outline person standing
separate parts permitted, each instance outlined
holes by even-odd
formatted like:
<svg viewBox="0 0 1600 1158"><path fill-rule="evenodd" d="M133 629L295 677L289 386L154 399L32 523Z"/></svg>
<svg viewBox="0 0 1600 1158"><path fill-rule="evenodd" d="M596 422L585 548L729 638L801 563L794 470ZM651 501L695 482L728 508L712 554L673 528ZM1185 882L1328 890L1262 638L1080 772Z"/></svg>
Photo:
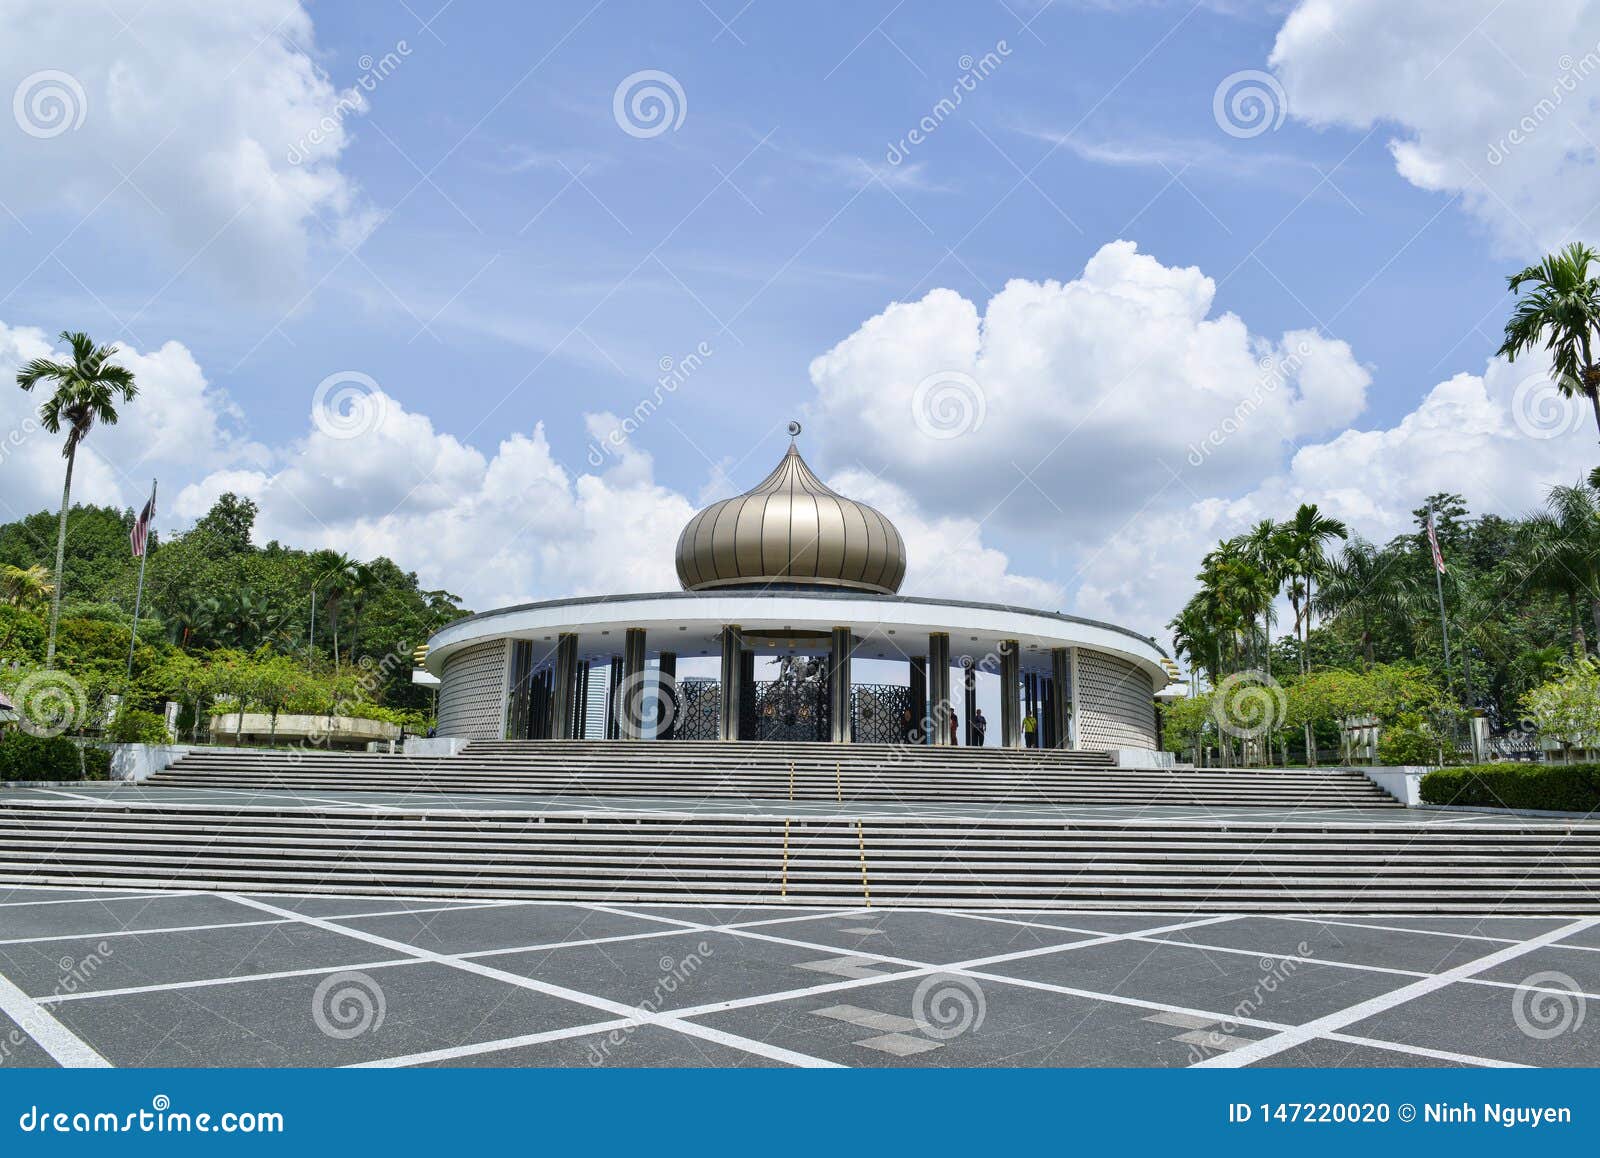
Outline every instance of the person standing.
<svg viewBox="0 0 1600 1158"><path fill-rule="evenodd" d="M1030 708L1022 721L1026 748L1037 748L1037 736L1038 720Z"/></svg>
<svg viewBox="0 0 1600 1158"><path fill-rule="evenodd" d="M987 721L983 714L981 709L976 709L969 733L969 744L973 746L984 746L987 727Z"/></svg>
<svg viewBox="0 0 1600 1158"><path fill-rule="evenodd" d="M955 746L959 745L958 732L958 717L953 711L949 713L949 741L950 745Z"/></svg>

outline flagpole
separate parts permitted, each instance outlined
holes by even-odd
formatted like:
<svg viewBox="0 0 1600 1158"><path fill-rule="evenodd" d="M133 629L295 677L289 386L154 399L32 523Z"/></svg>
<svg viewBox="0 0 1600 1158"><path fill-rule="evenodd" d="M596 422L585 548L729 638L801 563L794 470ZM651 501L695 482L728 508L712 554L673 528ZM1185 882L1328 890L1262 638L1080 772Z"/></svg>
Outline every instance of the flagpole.
<svg viewBox="0 0 1600 1158"><path fill-rule="evenodd" d="M145 571L149 554L147 529L146 538L140 556L141 560L133 619L130 634L130 642L125 677L124 699L125 701L131 687L131 671L137 636L137 627L142 605L142 594L145 577ZM153 479L150 506L153 515L157 484L157 480Z"/></svg>
<svg viewBox="0 0 1600 1158"><path fill-rule="evenodd" d="M1442 587L1442 572L1438 563L1437 542L1434 516L1435 506L1430 502L1428 520L1430 547L1434 554L1434 566L1442 635L1444 663L1448 688L1453 681L1449 638Z"/></svg>

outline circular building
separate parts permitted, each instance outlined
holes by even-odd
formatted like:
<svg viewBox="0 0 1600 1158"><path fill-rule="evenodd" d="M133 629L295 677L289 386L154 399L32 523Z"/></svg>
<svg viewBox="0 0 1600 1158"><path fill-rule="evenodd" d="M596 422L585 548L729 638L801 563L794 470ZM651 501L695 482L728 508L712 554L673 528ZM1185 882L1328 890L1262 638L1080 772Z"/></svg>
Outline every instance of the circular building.
<svg viewBox="0 0 1600 1158"><path fill-rule="evenodd" d="M1124 762L1157 760L1156 694L1169 682L1170 661L1154 641L1122 627L1059 613L1000 604L898 595L906 570L905 541L888 517L823 485L792 444L774 470L753 489L699 511L682 530L675 553L681 591L570 598L507 607L454 621L432 637L425 664L439 682L437 735L469 739L670 741L695 740L950 744L971 741L978 679L998 680L1000 720L985 742L1008 748L1037 746L1123 752ZM853 678L852 660L874 673L878 683Z"/></svg>

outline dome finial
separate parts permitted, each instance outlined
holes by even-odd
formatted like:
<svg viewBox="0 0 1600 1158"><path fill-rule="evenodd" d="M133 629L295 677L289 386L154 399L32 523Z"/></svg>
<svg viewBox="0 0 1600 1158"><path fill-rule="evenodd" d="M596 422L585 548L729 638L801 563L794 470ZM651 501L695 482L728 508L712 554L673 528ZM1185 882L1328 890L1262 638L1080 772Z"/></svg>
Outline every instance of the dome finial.
<svg viewBox="0 0 1600 1158"><path fill-rule="evenodd" d="M792 441L802 432L802 426L800 422L792 420L788 423L787 429Z"/></svg>

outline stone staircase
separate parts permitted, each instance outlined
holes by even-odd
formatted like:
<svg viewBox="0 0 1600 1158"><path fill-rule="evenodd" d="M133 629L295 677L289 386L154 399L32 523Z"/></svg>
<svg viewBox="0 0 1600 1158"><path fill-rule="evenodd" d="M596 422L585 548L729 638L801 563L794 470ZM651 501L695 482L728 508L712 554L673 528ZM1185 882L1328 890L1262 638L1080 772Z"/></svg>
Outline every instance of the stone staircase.
<svg viewBox="0 0 1600 1158"><path fill-rule="evenodd" d="M796 743L542 741L538 742L475 742L455 757L205 748L190 753L150 780L153 785L314 792L349 790L412 793L554 795L711 800L938 803L962 805L1027 804L1152 806L1397 807L1398 803L1361 774L1344 770L1150 770L1115 767L1108 753Z"/></svg>
<svg viewBox="0 0 1600 1158"><path fill-rule="evenodd" d="M552 814L134 803L0 801L0 884L488 898L732 904L797 904L1324 913L1600 913L1600 827L1536 821L1432 824L1388 817L1342 820L1015 820L837 816L803 817L606 812Z"/></svg>

